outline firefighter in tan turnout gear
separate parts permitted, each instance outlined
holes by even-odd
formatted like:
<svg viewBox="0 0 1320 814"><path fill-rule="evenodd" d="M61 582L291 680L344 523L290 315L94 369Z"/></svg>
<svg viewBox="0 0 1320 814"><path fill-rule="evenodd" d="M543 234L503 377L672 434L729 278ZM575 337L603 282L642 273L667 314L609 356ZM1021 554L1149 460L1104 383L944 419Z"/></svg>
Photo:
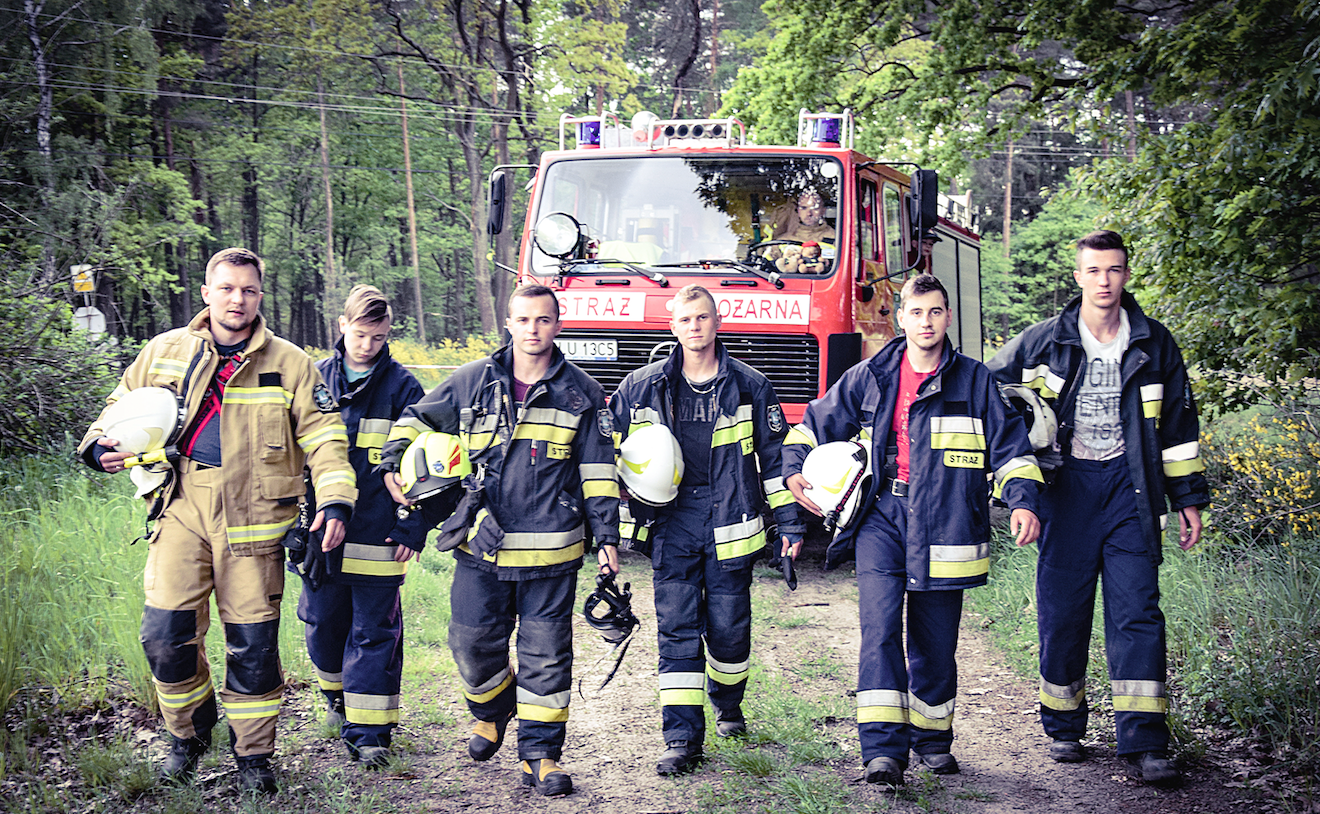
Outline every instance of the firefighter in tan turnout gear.
<svg viewBox="0 0 1320 814"><path fill-rule="evenodd" d="M141 637L172 746L161 771L166 781L188 781L209 745L218 716L204 640L210 624L209 599L214 591L226 641L226 678L219 697L227 716L240 789L274 793L277 784L270 763L284 681L278 651L278 629L284 577L282 537L295 521L304 491L303 468L309 465L319 503L313 529L324 529L323 549L339 546L357 495L355 474L347 459L347 435L335 403L305 352L270 332L258 312L262 297L263 260L246 249L230 248L211 257L200 292L207 307L186 326L154 337L140 352L108 399L112 404L138 388L162 387L178 395L182 431L166 461L156 464L147 476L133 478L152 505L148 518L157 520L149 540ZM106 434L108 407L83 437L79 452L90 466L111 473L124 472L133 453L115 449L122 440Z"/></svg>

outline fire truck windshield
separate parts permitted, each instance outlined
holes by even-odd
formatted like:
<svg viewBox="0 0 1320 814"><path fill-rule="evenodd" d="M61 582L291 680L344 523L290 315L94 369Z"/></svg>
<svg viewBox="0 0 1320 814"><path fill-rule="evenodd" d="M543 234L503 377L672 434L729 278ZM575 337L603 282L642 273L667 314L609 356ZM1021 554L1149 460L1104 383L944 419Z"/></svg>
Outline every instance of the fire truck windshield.
<svg viewBox="0 0 1320 814"><path fill-rule="evenodd" d="M572 274L618 273L608 260L644 267L680 266L715 274L746 273L745 261L763 256L756 266L786 273L828 274L833 267L841 166L834 158L817 156L676 155L614 156L599 153L554 161L545 170L533 223L554 212L570 213L582 226L587 238L583 259L599 259L596 263L574 263ZM544 276L560 274L561 259L532 248L532 273Z"/></svg>

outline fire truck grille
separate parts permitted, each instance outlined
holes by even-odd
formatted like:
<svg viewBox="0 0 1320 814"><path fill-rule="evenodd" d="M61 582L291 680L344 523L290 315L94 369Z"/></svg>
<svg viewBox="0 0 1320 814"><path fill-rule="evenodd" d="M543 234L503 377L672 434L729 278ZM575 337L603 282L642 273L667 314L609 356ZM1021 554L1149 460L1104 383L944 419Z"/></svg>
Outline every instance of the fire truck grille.
<svg viewBox="0 0 1320 814"><path fill-rule="evenodd" d="M816 397L819 378L820 351L816 337L809 335L751 334L721 333L719 337L732 356L755 368L769 379L781 402L804 403ZM615 339L618 343L618 361L574 361L600 383L608 394L612 394L628 373L649 363L666 357L675 346L675 339L669 331L642 330L621 332L598 330L563 330L559 339Z"/></svg>

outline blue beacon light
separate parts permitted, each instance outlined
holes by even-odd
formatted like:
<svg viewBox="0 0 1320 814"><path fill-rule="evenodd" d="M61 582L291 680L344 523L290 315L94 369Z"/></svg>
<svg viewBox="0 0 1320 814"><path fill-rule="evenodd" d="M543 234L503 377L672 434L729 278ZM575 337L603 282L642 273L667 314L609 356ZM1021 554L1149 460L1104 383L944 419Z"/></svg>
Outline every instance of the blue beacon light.
<svg viewBox="0 0 1320 814"><path fill-rule="evenodd" d="M577 147L580 149L599 149L601 146L601 123L598 119L597 121L585 121L577 123Z"/></svg>
<svg viewBox="0 0 1320 814"><path fill-rule="evenodd" d="M841 119L834 117L821 117L813 120L812 124L813 128L812 141L813 146L822 147L838 147L840 143L841 125Z"/></svg>

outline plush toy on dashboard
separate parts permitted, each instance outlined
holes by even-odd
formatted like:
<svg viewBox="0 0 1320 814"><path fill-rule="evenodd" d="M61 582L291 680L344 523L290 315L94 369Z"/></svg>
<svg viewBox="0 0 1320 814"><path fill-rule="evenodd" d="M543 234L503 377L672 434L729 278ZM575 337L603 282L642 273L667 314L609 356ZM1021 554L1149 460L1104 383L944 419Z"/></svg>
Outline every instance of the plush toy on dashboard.
<svg viewBox="0 0 1320 814"><path fill-rule="evenodd" d="M802 247L795 245L784 245L779 247L779 258L775 260L776 267L780 272L787 273L793 273L798 272L802 254Z"/></svg>
<svg viewBox="0 0 1320 814"><path fill-rule="evenodd" d="M803 244L801 248L801 255L797 270L802 273L822 273L826 270L821 247L816 241L810 241Z"/></svg>

